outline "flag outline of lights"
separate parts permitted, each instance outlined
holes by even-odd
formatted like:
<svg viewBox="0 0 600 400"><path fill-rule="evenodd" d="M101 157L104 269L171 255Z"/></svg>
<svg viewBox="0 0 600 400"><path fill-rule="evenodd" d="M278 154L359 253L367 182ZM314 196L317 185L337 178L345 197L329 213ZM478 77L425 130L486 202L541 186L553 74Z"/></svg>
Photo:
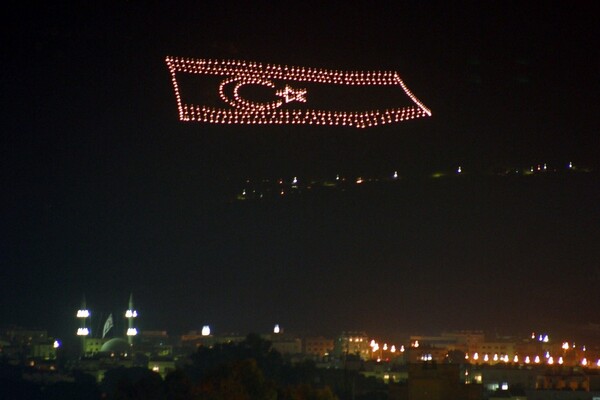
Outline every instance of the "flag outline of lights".
<svg viewBox="0 0 600 400"><path fill-rule="evenodd" d="M280 65L234 60L193 59L167 56L166 63L171 75L180 120L226 124L298 124L344 126L363 128L394 123L417 118L431 116L431 112L408 88L397 73L392 71L342 71ZM414 106L382 110L346 111L281 108L282 105L292 102L307 103L307 90L301 87L303 82L331 84L336 85L398 85L412 101ZM225 77L218 86L218 93L221 100L233 108L219 108L208 106L183 103L176 73L200 74ZM266 103L257 103L244 99L239 93L240 87L247 84L261 85L278 90L274 93L279 99ZM225 94L225 86L235 83L232 99ZM285 81L285 88L277 88L273 80ZM293 87L290 82L296 82Z"/></svg>

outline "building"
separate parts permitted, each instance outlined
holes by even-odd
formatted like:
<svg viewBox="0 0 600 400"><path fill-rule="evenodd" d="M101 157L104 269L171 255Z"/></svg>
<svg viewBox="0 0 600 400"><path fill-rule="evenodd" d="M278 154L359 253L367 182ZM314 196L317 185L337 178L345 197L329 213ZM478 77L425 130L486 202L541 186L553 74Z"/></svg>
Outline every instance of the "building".
<svg viewBox="0 0 600 400"><path fill-rule="evenodd" d="M92 356L100 352L102 347L110 338L102 338L85 337L83 340L83 351L85 356Z"/></svg>
<svg viewBox="0 0 600 400"><path fill-rule="evenodd" d="M321 359L332 354L334 347L334 340L326 338L322 336L316 337L308 337L304 338L303 345L303 353L307 356L317 359Z"/></svg>
<svg viewBox="0 0 600 400"><path fill-rule="evenodd" d="M406 385L390 385L389 400L455 400L459 399L470 400L480 400L482 397L482 386L478 384L465 384L461 376L460 366L457 364L441 364L434 362L408 364L408 379Z"/></svg>
<svg viewBox="0 0 600 400"><path fill-rule="evenodd" d="M59 349L61 345L60 341L48 336L47 330L37 329L31 329L15 326L9 326L4 328L0 329L0 355L13 364L22 364L33 365L40 362L54 362L57 358Z"/></svg>
<svg viewBox="0 0 600 400"><path fill-rule="evenodd" d="M350 355L355 356L363 360L369 360L371 357L371 348L369 344L369 338L365 332L345 331L340 334L336 339L334 345L334 356L337 358L344 358Z"/></svg>

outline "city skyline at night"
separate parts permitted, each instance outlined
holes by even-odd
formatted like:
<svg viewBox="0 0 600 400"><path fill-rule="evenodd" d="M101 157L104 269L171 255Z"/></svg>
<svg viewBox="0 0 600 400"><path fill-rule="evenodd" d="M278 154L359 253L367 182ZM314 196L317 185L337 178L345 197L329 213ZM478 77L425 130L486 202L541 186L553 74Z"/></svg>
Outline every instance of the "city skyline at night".
<svg viewBox="0 0 600 400"><path fill-rule="evenodd" d="M11 5L5 36L2 88L4 127L1 150L0 283L0 325L40 327L61 338L82 327L74 316L82 296L108 316L132 293L144 309L135 329L164 329L180 333L211 325L219 331L261 331L277 322L294 332L313 332L331 336L343 331L366 330L382 338L404 333L477 329L502 332L527 332L533 328L561 332L600 323L598 313L600 274L600 182L598 178L599 52L594 38L600 33L589 3L540 5L511 2L462 5L401 3L241 5L234 2L159 4L125 2L112 5ZM241 77L242 60L253 60L251 75ZM379 71L368 78L356 71ZM298 68L284 75L284 67Z"/></svg>

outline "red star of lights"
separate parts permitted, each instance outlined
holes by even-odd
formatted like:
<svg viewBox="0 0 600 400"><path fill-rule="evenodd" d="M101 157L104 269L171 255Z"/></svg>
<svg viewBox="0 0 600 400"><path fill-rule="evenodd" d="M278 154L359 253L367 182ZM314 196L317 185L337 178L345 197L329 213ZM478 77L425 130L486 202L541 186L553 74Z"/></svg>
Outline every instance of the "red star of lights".
<svg viewBox="0 0 600 400"><path fill-rule="evenodd" d="M307 90L305 89L295 89L288 85L286 85L284 89L277 91L276 94L279 97L283 97L287 103L294 101L302 102L306 102L306 98Z"/></svg>
<svg viewBox="0 0 600 400"><path fill-rule="evenodd" d="M396 72L384 71L341 71L277 65L235 60L210 60L167 57L166 62L171 74L180 120L227 124L298 124L344 126L363 128L399 122L412 119L431 116L431 111L410 91ZM330 85L393 86L399 87L413 102L413 106L380 110L344 111L337 110L291 109L280 107L285 103L295 102L306 103L307 89L295 89L286 82L284 89L278 90L274 93L279 99L264 103L254 102L241 97L240 88L245 85L261 85L275 90L276 86L273 80L284 81L305 82ZM217 90L221 100L232 108L218 108L206 105L188 104L183 102L177 77L178 73L218 76L224 77ZM225 87L230 84L234 85L232 92L233 98L228 97Z"/></svg>

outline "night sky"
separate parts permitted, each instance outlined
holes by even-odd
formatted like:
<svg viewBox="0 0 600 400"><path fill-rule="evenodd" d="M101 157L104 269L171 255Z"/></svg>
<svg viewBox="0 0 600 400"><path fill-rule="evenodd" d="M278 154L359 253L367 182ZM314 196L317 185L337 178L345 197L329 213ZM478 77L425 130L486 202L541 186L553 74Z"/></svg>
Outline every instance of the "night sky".
<svg viewBox="0 0 600 400"><path fill-rule="evenodd" d="M524 5L520 2L431 2L346 2L345 6L297 1L293 6L260 4L241 6L203 2L130 2L112 4L8 6L3 29L0 250L0 323L46 328L55 336L71 335L77 325L74 316L84 293L94 315L122 312L132 291L141 316L140 327L178 333L210 324L216 332L268 331L275 322L294 332L332 335L351 328L379 335L458 329L520 330L559 329L600 322L600 189L597 172L532 179L491 177L433 180L426 177L436 170L494 171L506 167L543 163L562 168L569 162L598 171L600 92L599 26L592 1ZM394 70L433 113L432 117L370 129L296 126L227 126L179 122L165 56L230 59L343 70ZM230 202L246 178L332 177L336 174L384 176L398 170L404 180L394 188L341 192L328 196L301 196L291 201Z"/></svg>

